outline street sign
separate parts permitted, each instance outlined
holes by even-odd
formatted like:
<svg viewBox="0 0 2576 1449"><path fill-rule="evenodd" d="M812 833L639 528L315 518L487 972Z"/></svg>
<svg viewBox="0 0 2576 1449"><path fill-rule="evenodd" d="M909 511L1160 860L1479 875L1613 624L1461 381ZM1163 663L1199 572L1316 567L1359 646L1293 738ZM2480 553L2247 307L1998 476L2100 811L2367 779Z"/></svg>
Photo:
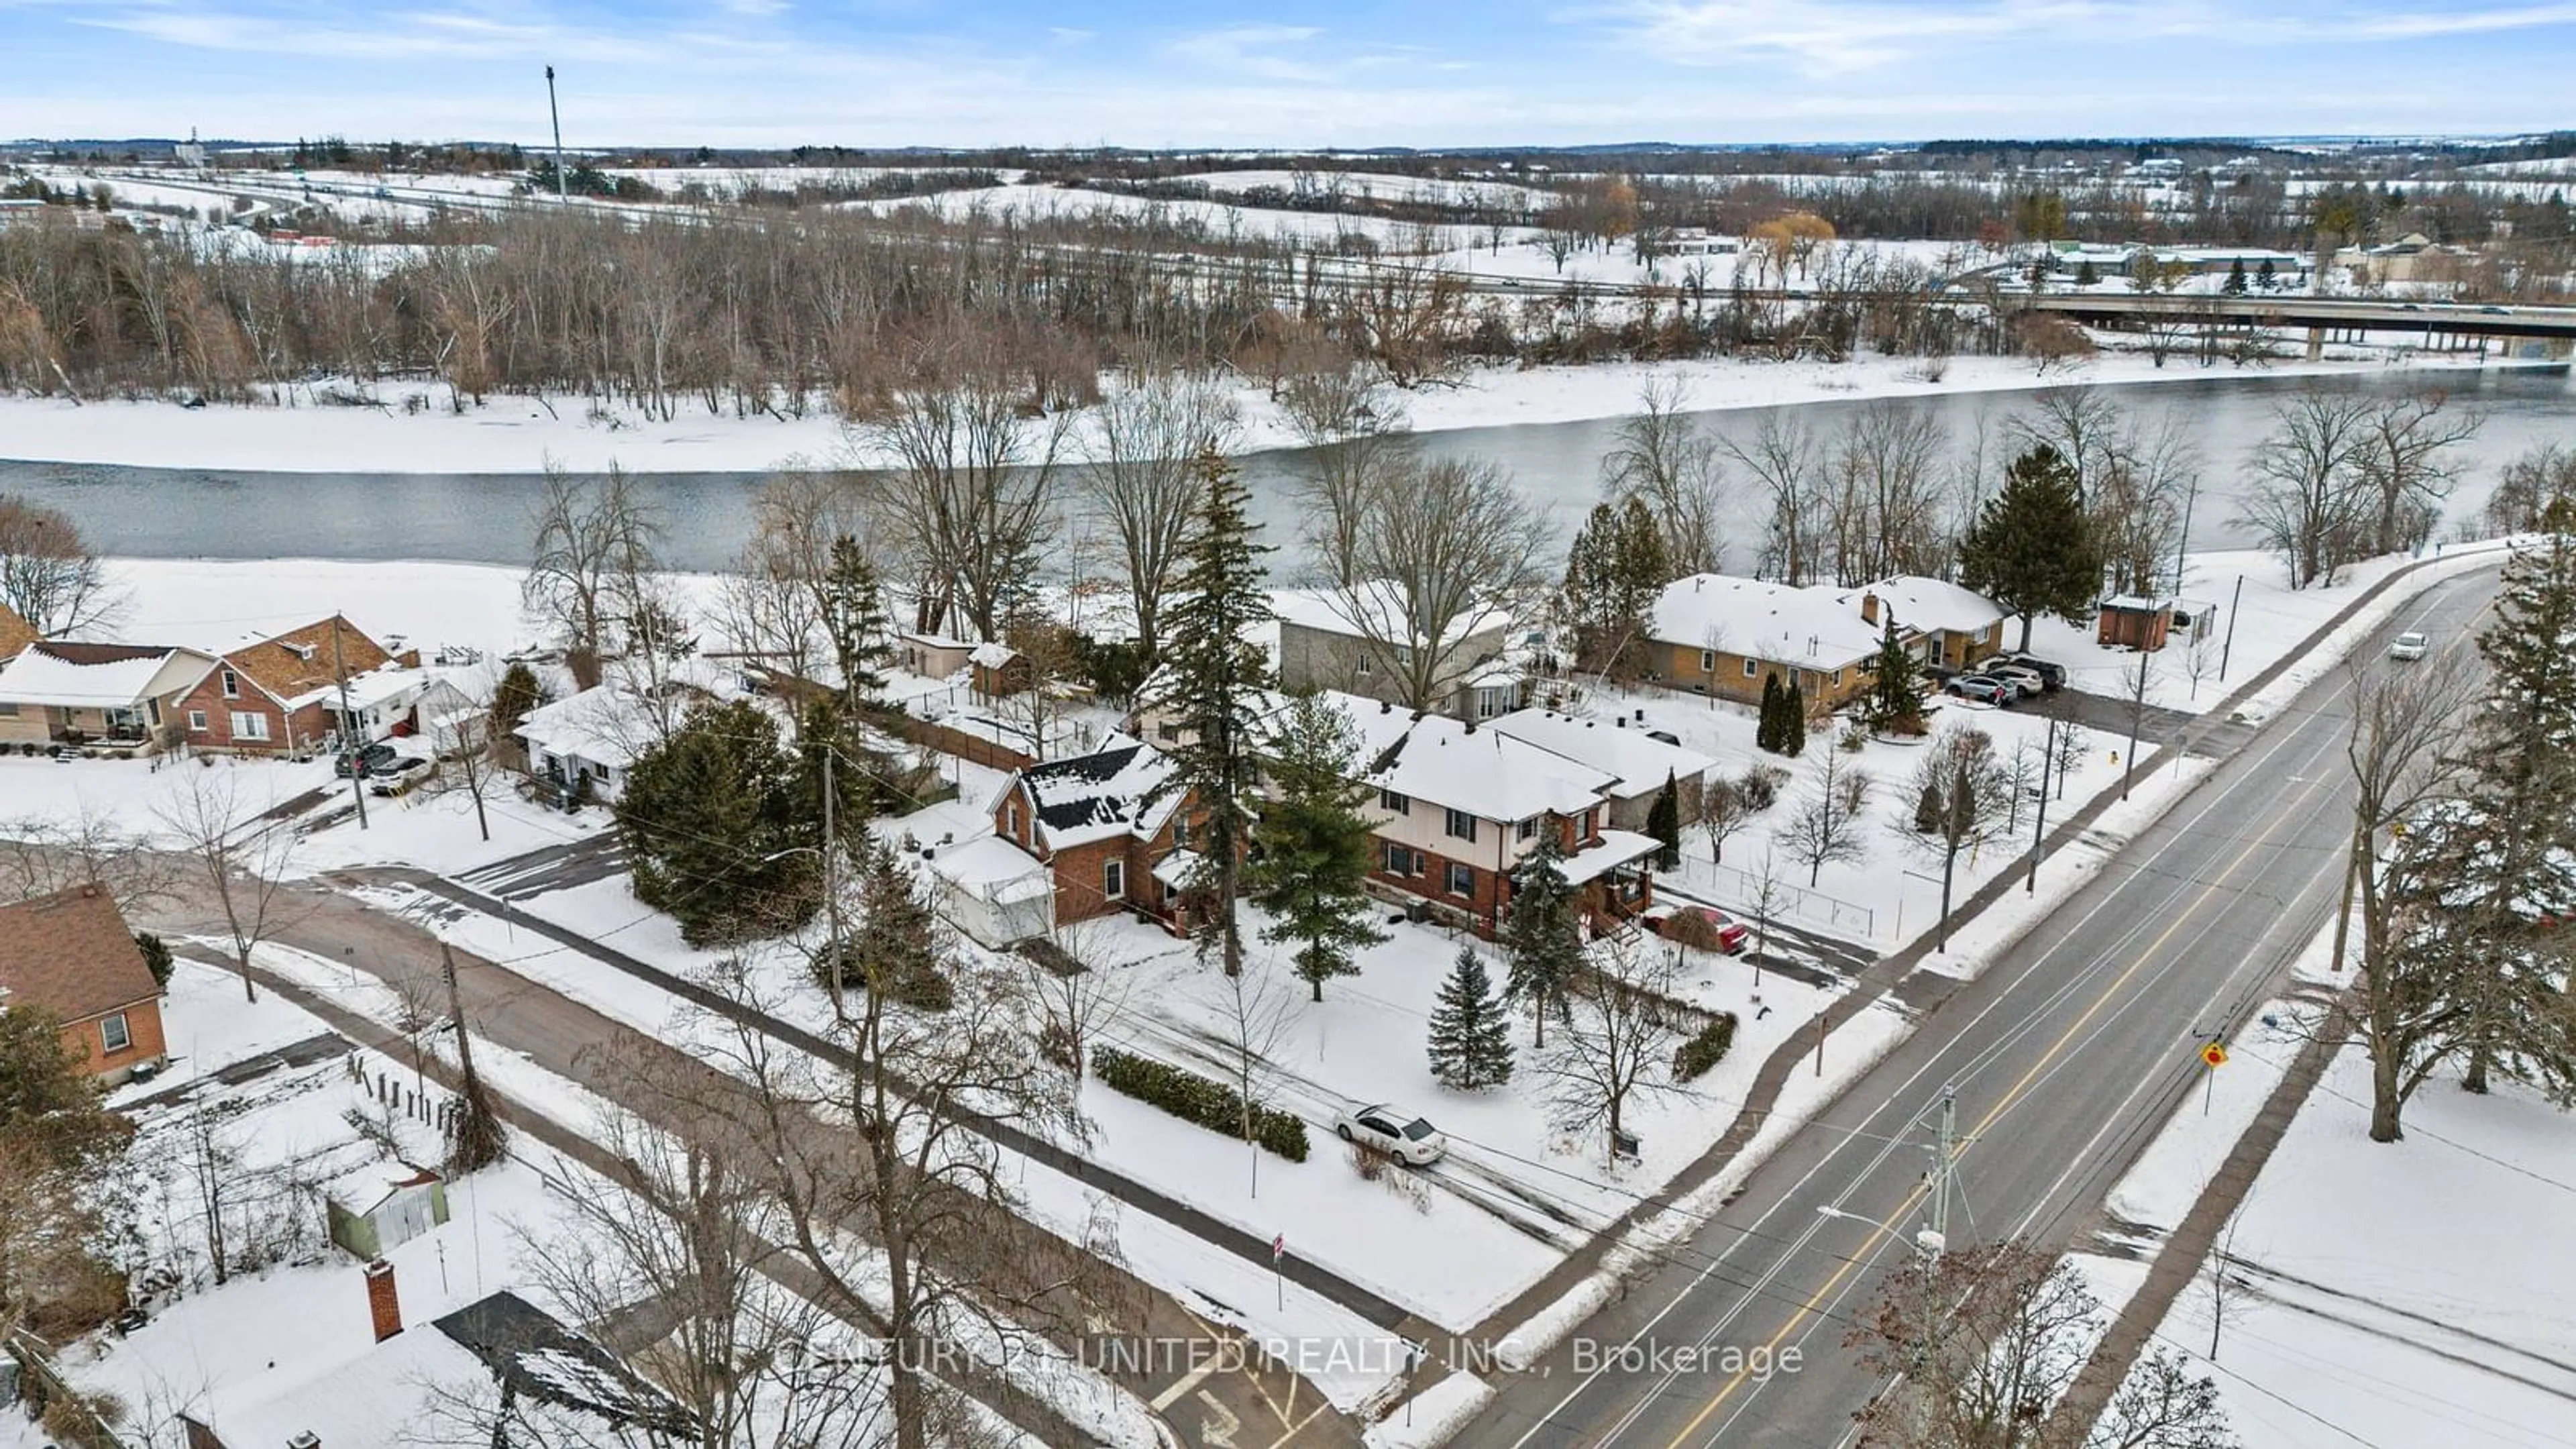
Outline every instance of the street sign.
<svg viewBox="0 0 2576 1449"><path fill-rule="evenodd" d="M2206 1044L2200 1053L2200 1057L2208 1067L2213 1068L2225 1065L2229 1058L2224 1046L2218 1042L2213 1041Z"/></svg>
<svg viewBox="0 0 2576 1449"><path fill-rule="evenodd" d="M1275 1236L1271 1248L1273 1256L1275 1262L1284 1257L1285 1245L1284 1234Z"/></svg>

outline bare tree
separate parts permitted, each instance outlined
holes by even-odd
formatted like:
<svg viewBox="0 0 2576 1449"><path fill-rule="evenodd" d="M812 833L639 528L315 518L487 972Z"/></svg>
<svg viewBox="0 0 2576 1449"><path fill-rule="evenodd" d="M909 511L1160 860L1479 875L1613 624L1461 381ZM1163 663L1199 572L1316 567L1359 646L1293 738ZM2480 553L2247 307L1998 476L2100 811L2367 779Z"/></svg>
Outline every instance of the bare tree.
<svg viewBox="0 0 2576 1449"><path fill-rule="evenodd" d="M2399 1141L2403 1107L2416 1088L2461 1044L2460 1028L2469 1013L2457 988L2467 968L2452 948L2464 945L2406 902L2426 894L2422 882L2390 877L2387 840L2458 783L2465 763L2450 750L2476 703L2463 653L2447 652L2405 667L2356 654L2346 665L2353 710L2344 752L2354 788L2343 908L2338 916L2334 960L2340 967L2355 894L2359 896L2362 939L2353 1015L2372 1062L2372 1141Z"/></svg>
<svg viewBox="0 0 2576 1449"><path fill-rule="evenodd" d="M2011 775L1996 757L1991 737L1981 730L1954 725L1942 730L1919 761L1909 783L1909 793L1917 802L1915 817L1899 832L1907 848L1941 868L1941 906L1936 932L1936 949L1946 949L1956 863L2003 829L2013 793Z"/></svg>
<svg viewBox="0 0 2576 1449"><path fill-rule="evenodd" d="M1310 542L1336 612L1349 626L1360 663L1394 681L1401 702L1413 710L1438 707L1440 688L1476 660L1460 657L1467 638L1499 626L1539 580L1539 561L1548 546L1547 528L1497 464L1449 459L1426 462L1407 454L1364 480L1353 497L1313 497Z"/></svg>
<svg viewBox="0 0 2576 1449"><path fill-rule="evenodd" d="M1630 937L1599 940L1588 949L1589 968L1569 1003L1569 1015L1556 1038L1535 1053L1535 1065L1552 1126L1569 1134L1605 1128L1605 1144L1615 1156L1629 1103L1635 1096L1669 1090L1669 1059L1676 1034L1670 988L1675 954L1644 947Z"/></svg>
<svg viewBox="0 0 2576 1449"><path fill-rule="evenodd" d="M2071 1263L2017 1241L1915 1254L1890 1275L1876 1303L1857 1320L1845 1340L1866 1370L1897 1383L1859 1412L1856 1444L1917 1449L2234 1449L2213 1381L2189 1375L2187 1362L2158 1349L2118 1389L2100 1415L2067 1411L2066 1403L2105 1324L2101 1306Z"/></svg>
<svg viewBox="0 0 2576 1449"><path fill-rule="evenodd" d="M1077 486L1089 512L1113 541L1123 570L1139 643L1149 658L1158 652L1162 600L1171 587L1200 488L1191 463L1205 451L1225 452L1240 426L1232 398L1207 374L1151 370L1095 408Z"/></svg>
<svg viewBox="0 0 2576 1449"><path fill-rule="evenodd" d="M1241 1135L1247 1150L1250 1194L1256 1196L1261 1155L1255 1121L1268 1102L1274 1083L1274 1056L1290 1029L1289 996L1269 957L1247 962L1242 970L1208 978L1205 988L1221 1028L1220 1046L1227 1085L1237 1094L1241 1120Z"/></svg>
<svg viewBox="0 0 2576 1449"><path fill-rule="evenodd" d="M250 966L253 948L297 915L285 891L294 838L286 822L266 820L239 795L237 767L219 767L183 772L184 783L155 812L183 852L195 860L221 914L248 1001L258 1000Z"/></svg>
<svg viewBox="0 0 2576 1449"><path fill-rule="evenodd" d="M2449 410L2447 394L2433 391L2411 397L2377 400L2371 408L2357 468L2369 519L2367 544L2370 552L2385 554L2419 547L2430 538L2458 473L2457 448L2476 436L2484 421L2478 413Z"/></svg>
<svg viewBox="0 0 2576 1449"><path fill-rule="evenodd" d="M83 799L70 813L0 819L0 900L21 900L85 885L105 888L128 914L165 905L180 893L187 865L156 846L147 834L126 828L110 808Z"/></svg>
<svg viewBox="0 0 2576 1449"><path fill-rule="evenodd" d="M735 568L718 585L721 616L734 647L790 675L807 679L832 650L825 581L831 574L833 545L838 538L865 536L854 490L840 476L820 470L790 468L767 480L754 502L752 533Z"/></svg>
<svg viewBox="0 0 2576 1449"><path fill-rule="evenodd" d="M850 983L829 1036L839 1055L830 1061L778 1043L754 1025L735 1022L721 1050L722 1066L751 1089L744 1097L718 1093L709 1105L748 1154L744 1163L775 1195L797 1255L812 1271L817 1299L837 1316L882 1324L889 1404L900 1449L926 1449L948 1409L931 1368L942 1360L939 1345L965 1332L1025 1345L1024 1324L1049 1322L1050 1303L1083 1272L1075 1255L1039 1251L1013 1215L1020 1194L988 1132L996 1122L1048 1137L1075 1129L1075 1083L1036 1049L1031 982L1018 964L959 950L944 925L919 933L918 922L932 918L926 902L894 912L884 891L919 891L886 846L869 841L855 870L856 913L839 970ZM720 971L715 988L757 1010L767 1010L759 971L736 960ZM947 983L947 1009L927 1012L896 1000L917 990L923 971ZM856 1256L843 1243L851 1230L864 1236L876 1255Z"/></svg>
<svg viewBox="0 0 2576 1449"><path fill-rule="evenodd" d="M852 425L855 442L893 466L869 477L869 503L876 534L904 555L912 575L917 628L973 631L980 640L996 639L1039 565L1038 553L1056 526L1056 477L1068 437L1071 414L1059 412L1032 421L1026 416L1037 404L1013 341L961 323L916 348L901 387L881 410Z"/></svg>
<svg viewBox="0 0 2576 1449"><path fill-rule="evenodd" d="M68 515L19 496L0 494L0 606L14 612L41 638L67 634L104 620L123 604L123 596L108 585L103 566Z"/></svg>
<svg viewBox="0 0 2576 1449"><path fill-rule="evenodd" d="M605 475L595 480L578 480L550 459L546 465L544 497L537 512L533 558L521 588L524 604L566 638L570 665L579 688L598 684L601 661L627 646L620 629L655 564L661 526L627 474L613 462Z"/></svg>
<svg viewBox="0 0 2576 1449"><path fill-rule="evenodd" d="M1758 569L1761 575L1794 586L1806 584L1822 564L1825 527L1817 445L1808 430L1785 409L1764 410L1749 443L1727 440L1724 445L1730 456L1756 479L1768 497L1765 537Z"/></svg>
<svg viewBox="0 0 2576 1449"><path fill-rule="evenodd" d="M2129 449L2130 419L2115 397L2099 388L2075 386L2045 388L2032 395L2028 410L2011 415L2003 425L2015 454L2037 444L2047 444L2076 470L2080 497L2089 505L2098 482Z"/></svg>
<svg viewBox="0 0 2576 1449"><path fill-rule="evenodd" d="M1932 412L1884 398L1862 406L1825 455L1825 506L1834 581L1851 587L1899 573L1943 574L1953 553L1939 485L1939 462L1947 444L1947 432Z"/></svg>
<svg viewBox="0 0 2576 1449"><path fill-rule="evenodd" d="M1701 791L1699 816L1695 823L1710 847L1712 863L1722 863L1723 843L1751 823L1756 813L1733 780L1717 779L1708 782Z"/></svg>
<svg viewBox="0 0 2576 1449"><path fill-rule="evenodd" d="M1094 941L1089 921L1057 924L1046 941L1051 950L1030 952L1040 968L1034 979L1040 1022L1037 1043L1046 1056L1079 1080L1087 1067L1091 1046L1102 1027L1127 1012L1128 978L1106 967L1100 945Z"/></svg>
<svg viewBox="0 0 2576 1449"><path fill-rule="evenodd" d="M549 1173L551 1220L511 1225L535 1283L577 1323L632 1324L641 1304L652 1314L650 1330L618 1348L687 1411L695 1449L816 1449L877 1439L884 1409L853 1333L773 1279L790 1265L783 1244L793 1231L784 1209L758 1176L726 1152L696 1097L704 1088L630 1056L613 1059L607 1068L651 1100L677 1130L668 1133L622 1113L603 1125L600 1144L619 1164L614 1181L586 1172Z"/></svg>
<svg viewBox="0 0 2576 1449"><path fill-rule="evenodd" d="M1651 378L1639 392L1636 411L1619 423L1613 448L1603 460L1604 491L1612 500L1642 499L1663 528L1668 565L1674 577L1717 572L1722 560L1721 522L1726 510L1725 482L1719 446L1690 413L1688 387L1676 377Z"/></svg>
<svg viewBox="0 0 2576 1449"><path fill-rule="evenodd" d="M2275 428L2256 449L2251 462L2255 476L2240 520L2284 559L2293 589L2331 581L2334 572L2357 556L2366 510L2361 471L2370 449L2376 408L2370 397L2310 388L2281 403L2275 409Z"/></svg>
<svg viewBox="0 0 2576 1449"><path fill-rule="evenodd" d="M1867 850L1859 816L1866 804L1872 780L1837 746L1820 750L1809 770L1809 779L1796 812L1774 838L1788 845L1794 859L1810 865L1810 887L1815 886L1825 863L1856 862L1866 858Z"/></svg>

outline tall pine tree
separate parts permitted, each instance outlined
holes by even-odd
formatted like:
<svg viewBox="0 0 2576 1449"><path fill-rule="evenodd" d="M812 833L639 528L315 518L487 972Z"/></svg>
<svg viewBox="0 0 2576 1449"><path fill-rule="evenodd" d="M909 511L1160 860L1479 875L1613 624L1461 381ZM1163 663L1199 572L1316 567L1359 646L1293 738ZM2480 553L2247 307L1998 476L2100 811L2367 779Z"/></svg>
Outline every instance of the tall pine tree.
<svg viewBox="0 0 2576 1449"><path fill-rule="evenodd" d="M1272 790L1252 833L1257 852L1245 868L1252 899L1275 918L1262 937L1273 943L1295 943L1294 969L1320 1003L1327 979L1358 974L1355 951L1388 939L1371 921L1363 883L1371 865L1372 830L1359 805L1369 792L1358 784L1360 740L1349 718L1339 707L1314 694L1295 697L1273 724L1266 741L1267 773Z"/></svg>
<svg viewBox="0 0 2576 1449"><path fill-rule="evenodd" d="M1671 571L1663 533L1641 498L1631 496L1623 504L1597 503L1569 547L1567 568L1557 601L1560 619L1571 635L1577 669L1625 681L1641 675L1647 658L1646 640L1653 606Z"/></svg>
<svg viewBox="0 0 2576 1449"><path fill-rule="evenodd" d="M818 586L819 610L840 677L841 701L845 712L854 714L880 697L886 685L884 672L894 658L879 576L860 543L850 534L839 534L831 543L826 571Z"/></svg>
<svg viewBox="0 0 2576 1449"><path fill-rule="evenodd" d="M1645 833L1660 843L1656 859L1657 868L1668 871L1677 869L1680 861L1680 825L1677 777L1669 769L1667 782L1650 806Z"/></svg>
<svg viewBox="0 0 2576 1449"><path fill-rule="evenodd" d="M1996 600L2021 620L2020 649L2028 650L2033 622L2042 613L2077 619L2091 612L2101 583L2102 558L2085 512L2077 470L2052 447L2040 443L2018 457L2008 467L2003 488L1986 502L1960 545L1962 583Z"/></svg>
<svg viewBox="0 0 2576 1449"><path fill-rule="evenodd" d="M1874 661L1872 682L1863 709L1864 721L1873 732L1918 735L1924 733L1924 696L1917 662L1899 640L1892 616L1885 624L1879 651Z"/></svg>
<svg viewBox="0 0 2576 1449"><path fill-rule="evenodd" d="M1440 990L1430 1017L1427 1050L1432 1075L1444 1084L1464 1090L1483 1090L1508 1082L1513 1068L1513 1055L1503 1003L1493 995L1483 955L1472 946L1463 946Z"/></svg>
<svg viewBox="0 0 2576 1449"><path fill-rule="evenodd" d="M1162 672L1149 703L1166 711L1183 738L1168 751L1175 766L1157 794L1188 791L1206 828L1191 882L1201 951L1217 953L1228 975L1239 975L1244 949L1236 905L1246 849L1261 805L1256 794L1258 728L1274 683L1266 655L1249 634L1274 618L1260 560L1271 549L1254 541L1246 512L1247 496L1234 467L1211 448L1191 464L1201 491L1166 624Z"/></svg>
<svg viewBox="0 0 2576 1449"><path fill-rule="evenodd" d="M1757 722L1756 744L1762 751L1779 754L1789 753L1782 728L1785 696L1778 674L1765 672Z"/></svg>
<svg viewBox="0 0 2576 1449"><path fill-rule="evenodd" d="M1808 733L1808 712L1802 686L1793 675L1782 695L1779 753L1793 758L1802 754Z"/></svg>
<svg viewBox="0 0 2576 1449"><path fill-rule="evenodd" d="M675 731L639 756L616 805L617 820L637 899L678 919L684 940L695 946L728 944L790 930L811 917L816 907L814 839L819 818L795 757L782 744L774 718L754 704L738 700L698 709Z"/></svg>
<svg viewBox="0 0 2576 1449"><path fill-rule="evenodd" d="M1566 1015L1566 997L1582 964L1583 950L1580 921L1573 890L1563 871L1564 851L1553 821L1543 821L1538 843L1514 870L1512 895L1503 921L1502 940L1509 960L1508 997L1531 1004L1535 1026L1535 1046L1545 1046L1545 1017L1551 1012Z"/></svg>

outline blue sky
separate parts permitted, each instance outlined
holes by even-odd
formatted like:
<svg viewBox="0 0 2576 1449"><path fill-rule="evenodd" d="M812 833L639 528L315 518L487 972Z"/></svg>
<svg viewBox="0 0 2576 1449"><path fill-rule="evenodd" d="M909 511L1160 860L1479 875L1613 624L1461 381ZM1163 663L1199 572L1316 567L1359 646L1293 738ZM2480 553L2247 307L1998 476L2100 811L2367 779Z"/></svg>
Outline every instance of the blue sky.
<svg viewBox="0 0 2576 1449"><path fill-rule="evenodd" d="M545 63L562 73L567 144L714 144L1276 146L1555 144L1631 140L1743 142L1964 136L2509 132L2570 124L2562 87L2576 54L2576 4L2531 0L1580 0L1315 0L1269 5L932 0L427 0L399 6L328 0L0 0L0 136L178 134L541 140Z"/></svg>

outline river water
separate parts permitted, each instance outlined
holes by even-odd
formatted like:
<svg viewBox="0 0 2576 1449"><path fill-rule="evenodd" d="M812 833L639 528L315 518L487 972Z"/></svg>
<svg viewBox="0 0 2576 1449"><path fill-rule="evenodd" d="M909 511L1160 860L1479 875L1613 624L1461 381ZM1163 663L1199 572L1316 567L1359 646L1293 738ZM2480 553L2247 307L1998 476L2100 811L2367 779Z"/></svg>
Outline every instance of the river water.
<svg viewBox="0 0 2576 1449"><path fill-rule="evenodd" d="M294 473L142 468L0 460L0 493L22 494L69 514L100 553L135 557L425 559L520 565L527 559L537 481L531 475ZM2421 389L2426 378L2384 375L2312 381L2230 373L2161 383L2103 385L2123 406L2149 417L2169 409L2187 422L2202 455L2202 485L2191 528L2195 545L2248 542L2234 522L2246 457L2271 427L2273 407L2283 396L2309 385L2392 394ZM2576 385L2565 370L2507 370L2441 375L2456 402L2487 414L2483 431L2462 450L2463 476L2447 513L2453 520L2475 518L2503 461L2546 440L2576 444ZM1471 428L1423 434L1420 445L1429 456L1487 457L1502 463L1565 532L1600 494L1600 460L1613 444L1616 418L1562 423ZM750 504L763 475L751 473L637 474L635 482L664 519L668 565L693 572L722 569L735 557L750 528ZM2030 405L2030 393L2002 391L1905 400L1901 405L1935 413L1958 449ZM1297 449L1248 454L1241 460L1260 518L1283 545L1294 525L1289 488L1301 460ZM1783 408L1824 438L1865 402L1831 400ZM1703 424L1721 437L1749 438L1767 409L1702 413ZM1747 485L1729 563L1749 568L1757 521Z"/></svg>

